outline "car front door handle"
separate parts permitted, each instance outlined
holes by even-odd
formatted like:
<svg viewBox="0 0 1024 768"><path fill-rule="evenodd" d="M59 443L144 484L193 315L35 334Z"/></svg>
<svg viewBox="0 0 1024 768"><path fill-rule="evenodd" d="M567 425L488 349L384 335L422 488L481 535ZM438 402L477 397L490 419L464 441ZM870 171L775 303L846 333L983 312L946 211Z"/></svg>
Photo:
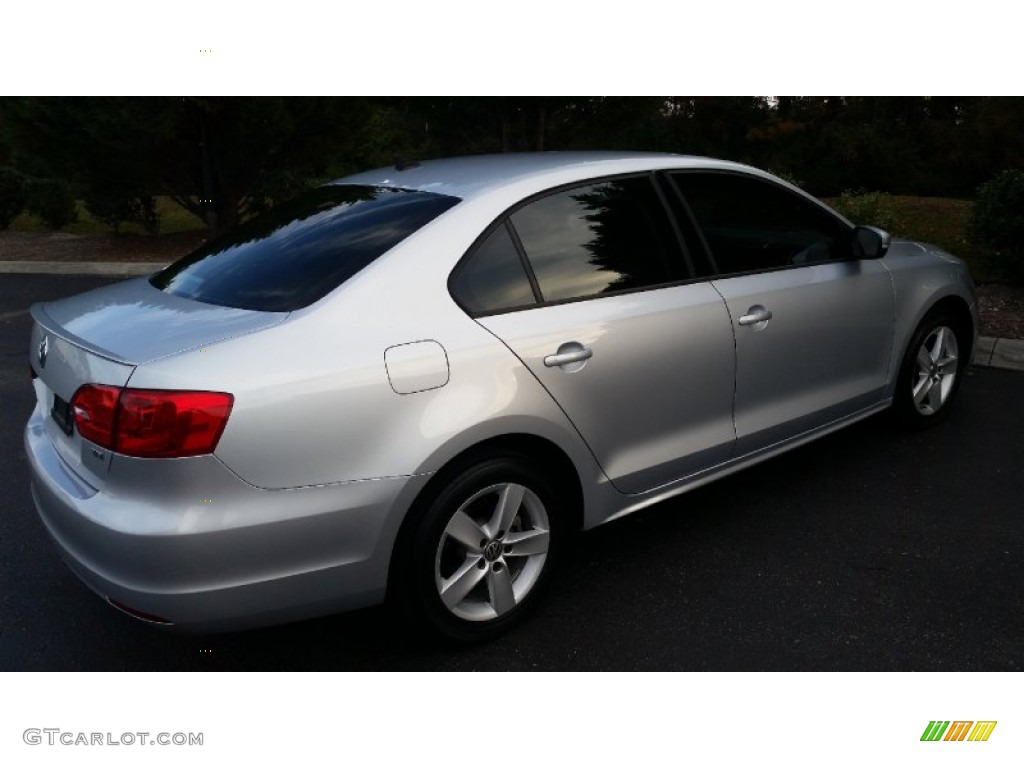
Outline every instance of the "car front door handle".
<svg viewBox="0 0 1024 768"><path fill-rule="evenodd" d="M558 367L576 363L581 363L589 359L593 356L593 352L590 348L572 342L560 346L557 353L544 357L543 361L545 366L550 367Z"/></svg>
<svg viewBox="0 0 1024 768"><path fill-rule="evenodd" d="M765 323L772 318L772 312L760 305L756 305L748 309L748 313L741 316L738 321L738 325L745 326L756 325L759 323Z"/></svg>

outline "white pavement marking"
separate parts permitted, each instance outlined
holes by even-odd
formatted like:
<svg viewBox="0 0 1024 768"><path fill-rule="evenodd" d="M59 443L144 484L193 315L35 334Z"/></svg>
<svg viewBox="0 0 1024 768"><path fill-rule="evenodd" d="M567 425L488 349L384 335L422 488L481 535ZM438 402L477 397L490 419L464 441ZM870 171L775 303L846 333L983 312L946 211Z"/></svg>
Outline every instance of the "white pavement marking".
<svg viewBox="0 0 1024 768"><path fill-rule="evenodd" d="M167 264L152 262L66 262L44 261L0 261L0 273L31 274L57 274L125 277L146 275L162 269Z"/></svg>

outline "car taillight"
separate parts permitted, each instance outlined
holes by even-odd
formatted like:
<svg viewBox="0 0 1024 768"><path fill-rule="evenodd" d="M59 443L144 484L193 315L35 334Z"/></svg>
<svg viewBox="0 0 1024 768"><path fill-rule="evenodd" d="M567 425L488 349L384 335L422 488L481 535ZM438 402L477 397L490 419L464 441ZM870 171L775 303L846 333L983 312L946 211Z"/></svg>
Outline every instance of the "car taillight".
<svg viewBox="0 0 1024 768"><path fill-rule="evenodd" d="M83 437L106 448L113 449L115 417L118 400L122 390L118 387L101 385L84 385L74 395L70 403L76 428Z"/></svg>
<svg viewBox="0 0 1024 768"><path fill-rule="evenodd" d="M125 389L120 396L116 435L116 451L130 456L147 457L181 457L212 453L224 429L233 404L233 396L227 393L164 391Z"/></svg>
<svg viewBox="0 0 1024 768"><path fill-rule="evenodd" d="M146 458L164 458L194 456L213 452L224 429L233 404L233 396L227 393L131 389L97 385L85 385L71 398L76 426L83 437L111 450L130 456Z"/></svg>

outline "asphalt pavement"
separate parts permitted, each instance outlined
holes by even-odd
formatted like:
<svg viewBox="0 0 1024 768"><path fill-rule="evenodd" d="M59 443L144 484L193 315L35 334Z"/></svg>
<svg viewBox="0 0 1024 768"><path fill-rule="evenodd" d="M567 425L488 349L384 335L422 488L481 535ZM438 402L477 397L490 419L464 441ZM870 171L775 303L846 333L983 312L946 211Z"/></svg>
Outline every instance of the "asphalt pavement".
<svg viewBox="0 0 1024 768"><path fill-rule="evenodd" d="M540 609L509 635L487 645L453 650L422 643L381 608L268 629L216 636L183 636L151 629L105 606L63 566L32 507L20 433L33 403L26 359L30 303L75 293L110 281L95 277L0 274L0 549L0 670L969 670L1018 671L1024 663L1024 373L990 368L970 368L950 420L935 429L911 434L894 429L885 418L873 418L736 475L577 537Z"/></svg>

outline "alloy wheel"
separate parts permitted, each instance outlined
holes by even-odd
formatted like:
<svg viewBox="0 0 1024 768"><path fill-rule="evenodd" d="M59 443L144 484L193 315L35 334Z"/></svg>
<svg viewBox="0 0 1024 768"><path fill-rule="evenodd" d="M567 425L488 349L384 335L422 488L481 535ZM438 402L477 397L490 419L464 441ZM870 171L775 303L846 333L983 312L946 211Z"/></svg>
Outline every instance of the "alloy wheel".
<svg viewBox="0 0 1024 768"><path fill-rule="evenodd" d="M435 584L442 603L449 612L459 618L471 621L487 621L505 615L522 602L537 583L547 558L550 541L550 526L547 510L537 495L524 485L508 482L489 486L475 493L459 506L446 525L437 548L434 568Z"/></svg>
<svg viewBox="0 0 1024 768"><path fill-rule="evenodd" d="M918 413L927 416L937 413L947 401L953 389L958 370L958 345L955 332L944 324L934 328L925 338L917 352L915 374L912 381L912 400Z"/></svg>

